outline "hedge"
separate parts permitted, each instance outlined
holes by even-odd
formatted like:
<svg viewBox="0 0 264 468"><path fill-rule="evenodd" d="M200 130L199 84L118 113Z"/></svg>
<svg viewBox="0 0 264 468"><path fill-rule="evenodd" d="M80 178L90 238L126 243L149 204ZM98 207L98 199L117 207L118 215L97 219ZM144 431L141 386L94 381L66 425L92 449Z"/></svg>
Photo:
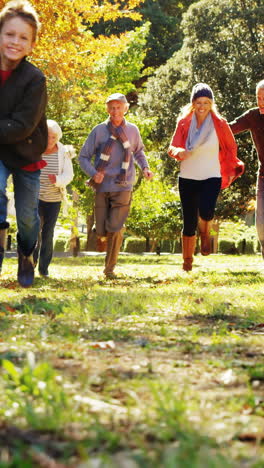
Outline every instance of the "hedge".
<svg viewBox="0 0 264 468"><path fill-rule="evenodd" d="M146 251L146 240L145 238L141 238L129 236L125 239L124 244L123 251L129 253L142 253Z"/></svg>

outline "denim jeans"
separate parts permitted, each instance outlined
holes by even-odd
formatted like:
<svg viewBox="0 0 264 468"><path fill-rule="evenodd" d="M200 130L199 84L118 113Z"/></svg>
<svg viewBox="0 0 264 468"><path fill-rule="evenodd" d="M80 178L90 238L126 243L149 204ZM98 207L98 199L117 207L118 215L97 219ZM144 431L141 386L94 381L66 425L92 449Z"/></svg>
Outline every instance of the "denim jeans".
<svg viewBox="0 0 264 468"><path fill-rule="evenodd" d="M179 177L179 190L182 208L183 218L183 235L190 236L195 235L198 223L198 215L204 220L209 221L213 219L217 200L221 186L221 178L214 177L203 180L196 180Z"/></svg>
<svg viewBox="0 0 264 468"><path fill-rule="evenodd" d="M61 202L46 202L39 199L39 214L41 223L40 230L37 247L34 256L35 262L37 261L38 251L39 253L39 263L38 267L40 274L48 275L48 268L52 258L53 252L53 243L54 231L61 205Z"/></svg>
<svg viewBox="0 0 264 468"><path fill-rule="evenodd" d="M261 245L262 253L263 258L264 256L264 178L260 177L259 176L257 181L256 196L256 228L258 236L259 241Z"/></svg>
<svg viewBox="0 0 264 468"><path fill-rule="evenodd" d="M0 227L6 223L7 213L7 204L8 200L6 194L7 179L12 174L14 189L14 196L16 213L17 227L18 234L17 235L19 247L25 256L29 256L33 250L37 240L39 229L38 200L40 182L39 184L40 170L32 172L26 171L19 168L9 168L0 160Z"/></svg>

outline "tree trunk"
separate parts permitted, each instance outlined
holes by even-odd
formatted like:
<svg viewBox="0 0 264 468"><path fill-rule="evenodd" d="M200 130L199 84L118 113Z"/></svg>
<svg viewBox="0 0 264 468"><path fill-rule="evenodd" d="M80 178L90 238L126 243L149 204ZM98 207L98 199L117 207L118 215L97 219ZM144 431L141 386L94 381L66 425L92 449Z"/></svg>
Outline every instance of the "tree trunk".
<svg viewBox="0 0 264 468"><path fill-rule="evenodd" d="M78 230L78 208L79 196L77 192L73 190L72 194L73 200L73 207L76 211L76 215L74 219L73 220L72 228L71 228L70 249L74 257L78 256L78 255L80 251L80 242Z"/></svg>
<svg viewBox="0 0 264 468"><path fill-rule="evenodd" d="M91 215L87 215L86 221L87 223L87 235L86 250L89 251L96 251L96 236L95 227L94 208L93 211Z"/></svg>

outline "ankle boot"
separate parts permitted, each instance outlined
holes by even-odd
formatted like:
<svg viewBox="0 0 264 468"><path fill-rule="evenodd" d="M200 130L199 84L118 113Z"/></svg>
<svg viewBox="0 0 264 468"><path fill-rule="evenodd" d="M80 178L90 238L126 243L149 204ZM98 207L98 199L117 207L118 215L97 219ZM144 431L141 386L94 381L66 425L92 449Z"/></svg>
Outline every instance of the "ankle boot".
<svg viewBox="0 0 264 468"><path fill-rule="evenodd" d="M34 266L33 251L29 256L25 256L19 247L18 248L18 269L17 278L20 285L25 288L29 287L33 284L34 280Z"/></svg>
<svg viewBox="0 0 264 468"><path fill-rule="evenodd" d="M107 236L97 236L96 239L96 251L99 252L106 252L107 250Z"/></svg>
<svg viewBox="0 0 264 468"><path fill-rule="evenodd" d="M198 224L200 236L201 246L201 254L205 256L209 255L211 252L211 242L210 233L213 220L207 221L199 217L199 221Z"/></svg>
<svg viewBox="0 0 264 468"><path fill-rule="evenodd" d="M0 228L0 275L1 273L3 260L4 258L4 254L6 247L7 236L9 224L7 223L4 224L6 225L2 227L4 228Z"/></svg>
<svg viewBox="0 0 264 468"><path fill-rule="evenodd" d="M183 235L182 238L182 243L183 261L184 259L183 266L183 270L186 271L191 271L192 269L193 257L196 245L196 235L191 236L187 236Z"/></svg>

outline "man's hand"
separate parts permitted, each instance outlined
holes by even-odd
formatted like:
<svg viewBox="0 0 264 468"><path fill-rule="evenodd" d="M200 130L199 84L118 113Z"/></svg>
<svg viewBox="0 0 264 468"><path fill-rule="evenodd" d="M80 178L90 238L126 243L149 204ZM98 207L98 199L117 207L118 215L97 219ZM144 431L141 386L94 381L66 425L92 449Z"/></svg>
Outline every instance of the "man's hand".
<svg viewBox="0 0 264 468"><path fill-rule="evenodd" d="M98 172L93 176L92 180L93 179L95 183L99 184L103 181L104 177L104 173L102 172Z"/></svg>
<svg viewBox="0 0 264 468"><path fill-rule="evenodd" d="M152 171L151 172L148 168L144 168L143 171L144 178L149 179L147 180L151 180L152 179L154 175Z"/></svg>

